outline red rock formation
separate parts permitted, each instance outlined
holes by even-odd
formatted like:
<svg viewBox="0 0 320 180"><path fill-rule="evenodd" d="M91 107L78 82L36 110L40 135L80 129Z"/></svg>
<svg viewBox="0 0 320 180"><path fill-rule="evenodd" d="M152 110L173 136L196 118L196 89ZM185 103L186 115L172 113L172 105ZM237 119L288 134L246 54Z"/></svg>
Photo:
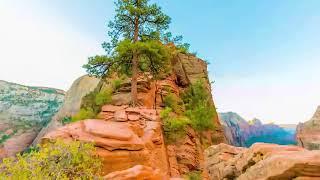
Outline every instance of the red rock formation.
<svg viewBox="0 0 320 180"><path fill-rule="evenodd" d="M309 151L297 146L284 146L273 144L256 143L248 149L235 147L224 144L221 144L208 148L205 153L206 159L206 167L212 180L233 179L245 180L268 179L292 179L296 178L300 179L307 178L313 178L320 179L320 151Z"/></svg>
<svg viewBox="0 0 320 180"><path fill-rule="evenodd" d="M34 139L37 135L37 131L32 129L28 130L28 131L14 135L9 139L2 144L0 150L0 159L11 156L13 156L23 151L32 143Z"/></svg>
<svg viewBox="0 0 320 180"><path fill-rule="evenodd" d="M65 140L79 140L85 142L93 142L97 148L97 153L103 160L103 174L107 174L111 172L128 169L136 165L143 165L159 169L162 173L167 174L168 168L165 144L163 140L160 120L155 109L136 108L131 108L127 106L113 106L107 105L103 107L100 116L104 119L97 120L91 119L69 124L55 131L49 133L43 138L43 142L61 138Z"/></svg>
<svg viewBox="0 0 320 180"><path fill-rule="evenodd" d="M201 79L207 82L208 91L211 91L207 73L207 67L205 62L191 55L184 55L180 54L174 60L173 73L166 77L160 80L154 80L147 74L141 75L138 79L138 100L141 108L133 108L127 107L131 100L130 93L130 79L126 80L112 97L111 105L107 105L103 106L98 117L101 120L86 120L68 125L52 132L47 134L43 139L43 141L59 138L67 140L79 140L89 142L95 142L99 154L102 158L104 163L103 174L107 174L116 171L122 171L137 165L142 165L150 167L154 169L159 169L162 174L173 177L180 177L188 172L196 170L205 171L203 151L204 145L200 140L199 135L189 128L186 136L173 145L169 145L164 142L161 119L159 117L159 112L164 107L163 100L168 93L172 93L178 97L181 92L189 85ZM202 135L206 140L208 145L215 143L225 142L225 138L219 121L217 116L213 120L215 127L215 131L204 132ZM102 85L102 89L110 84L107 83ZM204 178L207 173L203 172ZM130 172L130 170L123 172L125 173Z"/></svg>
<svg viewBox="0 0 320 180"><path fill-rule="evenodd" d="M154 169L146 166L138 165L129 169L121 171L117 171L109 174L104 177L105 180L160 180L169 179L162 175L159 169Z"/></svg>

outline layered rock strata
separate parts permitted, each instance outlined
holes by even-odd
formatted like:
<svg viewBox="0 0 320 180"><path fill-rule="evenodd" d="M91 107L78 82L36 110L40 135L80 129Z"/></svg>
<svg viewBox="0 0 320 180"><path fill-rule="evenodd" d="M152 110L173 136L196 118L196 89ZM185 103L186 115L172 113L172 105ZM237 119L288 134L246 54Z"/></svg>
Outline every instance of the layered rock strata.
<svg viewBox="0 0 320 180"><path fill-rule="evenodd" d="M138 108L131 108L127 106L114 106L108 105L103 107L100 116L103 119L90 119L69 124L49 133L42 138L43 142L57 139L70 140L77 140L85 142L93 142L97 148L97 154L103 159L103 174L107 174L116 171L127 169L137 165L143 165L159 169L167 175L168 169L165 144L163 139L160 119L158 118L156 110L152 109Z"/></svg>
<svg viewBox="0 0 320 180"><path fill-rule="evenodd" d="M178 54L172 61L173 66L172 73L162 79L154 80L149 73L140 74L138 81L138 94L139 108L131 108L127 106L131 101L130 88L131 90L131 83L130 78L123 81L113 94L110 105L103 106L100 113L96 119L86 120L46 131L47 135L43 137L43 142L60 138L67 140L77 140L89 142L95 142L98 150L98 154L102 157L104 164L104 174L111 173L117 171L122 171L137 165L143 165L155 169L159 169L162 174L168 177L180 177L192 171L202 171L205 178L203 148L207 145L226 142L221 125L217 116L212 119L216 129L201 133L202 139L200 139L200 135L192 129L188 129L186 136L180 139L174 144L168 144L164 141L162 127L162 122L159 117L159 113L164 106L164 97L170 93L179 98L181 93L190 85L202 79L209 92L211 89L207 72L207 67L205 62L191 55ZM99 92L109 87L112 83L112 77L108 77L96 86L95 91Z"/></svg>

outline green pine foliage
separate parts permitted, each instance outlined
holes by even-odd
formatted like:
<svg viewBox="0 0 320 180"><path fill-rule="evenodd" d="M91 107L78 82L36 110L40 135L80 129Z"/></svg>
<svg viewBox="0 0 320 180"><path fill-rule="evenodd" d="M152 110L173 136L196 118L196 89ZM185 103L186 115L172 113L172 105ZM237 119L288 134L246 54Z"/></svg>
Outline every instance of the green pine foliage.
<svg viewBox="0 0 320 180"><path fill-rule="evenodd" d="M190 126L198 132L200 132L214 129L213 118L217 115L214 107L210 100L210 94L205 86L205 83L202 81L197 81L197 82L189 86L182 95L183 102L181 102L180 98L175 95L171 93L165 96L164 101L165 109L161 111L160 115L163 121L164 130L166 139L169 143L175 143L179 139L183 137L186 133L186 128Z"/></svg>
<svg viewBox="0 0 320 180"><path fill-rule="evenodd" d="M66 143L58 139L55 143L49 143L44 145L37 150L31 150L29 153L19 154L15 157L7 158L3 159L0 165L0 179L6 179L33 180L46 179L50 180L61 179L67 180L76 179L98 179L102 163L98 157L93 155L95 151L95 147L91 144L74 141Z"/></svg>
<svg viewBox="0 0 320 180"><path fill-rule="evenodd" d="M211 130L214 129L213 118L217 115L216 112L215 108L211 102L210 99L210 94L208 90L206 89L205 84L203 81L197 81L197 82L190 86L185 92L182 97L185 104L186 110L185 115L190 119L192 127L196 130L199 131Z"/></svg>
<svg viewBox="0 0 320 180"><path fill-rule="evenodd" d="M172 93L170 93L166 95L163 100L165 107L168 107L172 109L173 111L174 112L178 114L182 114L183 112L183 105L182 107L183 102L181 101L179 97Z"/></svg>
<svg viewBox="0 0 320 180"><path fill-rule="evenodd" d="M168 107L161 111L160 116L162 118L163 122L163 127L165 135L166 142L170 144L171 143L175 143L179 139L186 135L186 129L190 123L189 119L187 117L183 116L178 116L174 113L173 113L171 108Z"/></svg>
<svg viewBox="0 0 320 180"><path fill-rule="evenodd" d="M168 59L169 52L167 47L160 41L159 37L169 26L171 20L170 17L164 14L159 6L155 4L150 4L148 0L118 0L115 2L116 8L116 14L113 21L108 22L110 30L107 34L111 37L111 42L103 42L102 47L106 50L106 55L90 57L88 63L83 66L87 71L91 75L102 77L114 72L126 74L132 76L132 64L133 54L138 55L138 63L141 71L148 71L157 75L159 71L163 71L165 64L169 63L169 57ZM137 32L137 36L135 36L135 29Z"/></svg>

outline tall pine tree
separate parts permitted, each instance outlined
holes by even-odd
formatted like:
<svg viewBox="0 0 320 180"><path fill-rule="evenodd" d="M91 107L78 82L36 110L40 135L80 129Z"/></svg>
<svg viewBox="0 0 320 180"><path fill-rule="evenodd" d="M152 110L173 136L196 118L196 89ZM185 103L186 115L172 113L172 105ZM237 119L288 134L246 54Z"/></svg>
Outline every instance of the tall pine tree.
<svg viewBox="0 0 320 180"><path fill-rule="evenodd" d="M160 38L169 27L170 17L166 15L162 12L160 7L155 4L150 4L148 0L118 0L115 2L116 8L116 14L113 21L109 22L109 26L110 30L108 34L111 38L111 42L107 43L103 43L103 47L106 51L108 55L101 56L97 56L89 58L89 62L84 66L89 74L102 77L106 75L109 72L115 71L117 72L121 71L131 75L132 78L131 85L132 106L137 106L137 81L139 70L148 70L156 74L163 69L168 59L168 48L161 43ZM141 64L146 65L147 69L141 68Z"/></svg>

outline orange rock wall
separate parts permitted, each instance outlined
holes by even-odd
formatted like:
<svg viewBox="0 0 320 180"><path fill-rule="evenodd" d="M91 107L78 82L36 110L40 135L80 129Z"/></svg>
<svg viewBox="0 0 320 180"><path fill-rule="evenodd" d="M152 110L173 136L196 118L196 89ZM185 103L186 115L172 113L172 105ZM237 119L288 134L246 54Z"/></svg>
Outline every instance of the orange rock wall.
<svg viewBox="0 0 320 180"><path fill-rule="evenodd" d="M127 107L131 100L130 93L130 79L122 83L120 88L113 95L111 105L103 106L101 112L98 117L101 120L86 120L70 124L49 133L43 139L43 141L59 138L79 140L89 142L94 142L98 150L98 154L102 157L104 166L103 171L104 175L112 172L125 170L137 165L141 165L152 168L161 172L164 177L179 177L191 171L203 171L204 178L206 177L203 151L206 146L226 142L221 125L217 116L213 119L215 126L215 130L206 132L202 134L203 139L200 139L198 134L192 129L189 129L186 136L173 145L168 145L164 140L162 127L162 123L159 117L159 112L164 106L163 99L168 93L172 93L179 97L180 93L191 84L201 79L205 81L209 92L211 90L207 72L207 67L205 62L191 55L187 55L179 54L173 61L173 72L166 78L159 80L154 80L147 74L141 75L138 79L138 92L139 108L133 108ZM118 173L126 173L126 171Z"/></svg>

